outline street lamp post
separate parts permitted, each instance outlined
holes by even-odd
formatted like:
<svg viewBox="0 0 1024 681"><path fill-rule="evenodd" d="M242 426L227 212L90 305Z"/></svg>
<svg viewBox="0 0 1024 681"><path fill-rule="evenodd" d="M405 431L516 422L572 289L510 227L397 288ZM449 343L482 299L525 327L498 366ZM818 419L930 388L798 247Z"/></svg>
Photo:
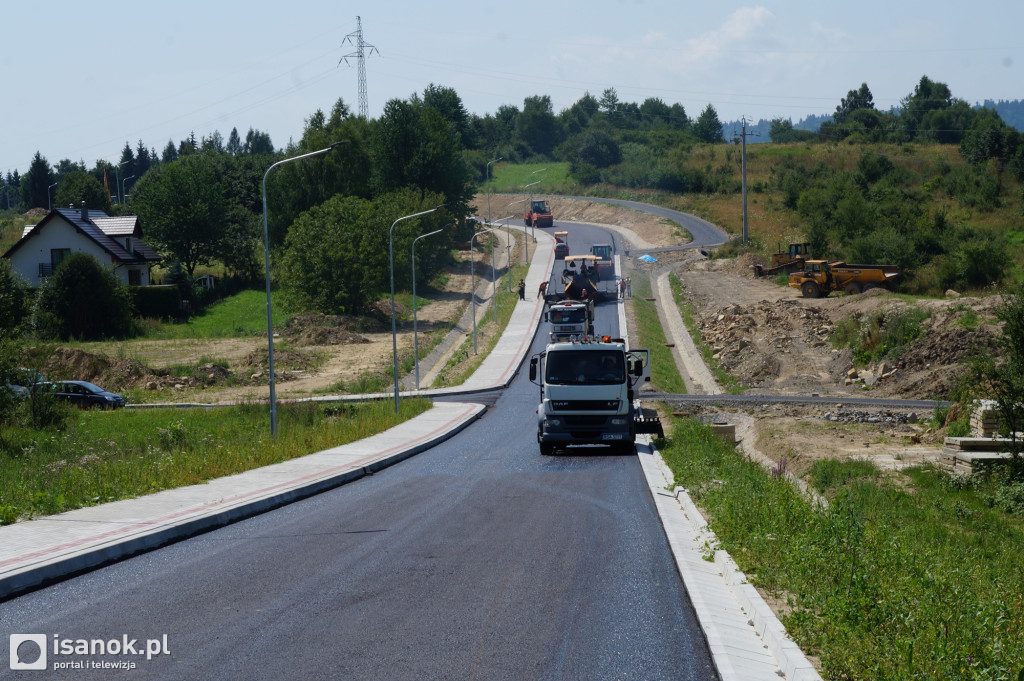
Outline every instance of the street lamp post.
<svg viewBox="0 0 1024 681"><path fill-rule="evenodd" d="M495 231L496 227L491 229L483 230L475 233L471 238L470 248L471 264L471 291L473 326L473 339L474 355L477 355L477 335L476 312L475 270L474 266L475 260L473 256L473 240L480 235ZM493 248L492 250L492 273L493 271ZM496 300L491 302L496 304Z"/></svg>
<svg viewBox="0 0 1024 681"><path fill-rule="evenodd" d="M399 391L398 374L397 351L397 334L395 304L394 263L393 250L393 231L396 224L401 221L425 215L439 210L442 206L439 206L435 208L413 214L400 217L393 222L389 230L389 253L390 275L391 299L391 312L393 343L393 369L395 413L397 414L399 410Z"/></svg>
<svg viewBox="0 0 1024 681"><path fill-rule="evenodd" d="M509 282L508 284L510 293L511 291L511 258L510 253L511 245L508 218L506 218L506 232L509 266ZM527 263L529 263L529 258L528 245L526 242L526 234L524 229L524 256ZM505 208L505 212L508 213L508 208L519 203L523 203L527 200L524 198L508 203Z"/></svg>
<svg viewBox="0 0 1024 681"><path fill-rule="evenodd" d="M121 167L131 161L126 161L118 164L115 168L115 191L119 188L120 184L119 177L119 172ZM118 204L122 203L122 197L118 193Z"/></svg>
<svg viewBox="0 0 1024 681"><path fill-rule="evenodd" d="M281 160L272 164L265 173L262 181L263 229L265 264L266 301L267 321L270 406L270 415L271 433L274 438L277 434L277 418L275 384L274 351L272 325L271 290L269 243L266 185L267 177L274 168L285 163L311 157L331 151L348 141L344 140L332 144L326 148Z"/></svg>
<svg viewBox="0 0 1024 681"><path fill-rule="evenodd" d="M126 202L126 182L130 179L132 179L136 176L132 175L124 178L121 181L121 199L122 203Z"/></svg>
<svg viewBox="0 0 1024 681"><path fill-rule="evenodd" d="M496 162L502 161L503 160L502 156L490 161L486 164L487 178L487 198L488 220L488 226L490 226L491 219L490 198L491 191L490 176L490 165Z"/></svg>
<svg viewBox="0 0 1024 681"><path fill-rule="evenodd" d="M48 187L48 210L52 210L52 202L50 198L50 189L51 189L59 184L55 182ZM8 209L9 207L9 196L8 198Z"/></svg>
<svg viewBox="0 0 1024 681"><path fill-rule="evenodd" d="M439 229L417 237L413 240L411 248L412 280L414 335L414 354L415 376L415 390L420 390L418 356L417 327L416 277L415 276L415 250L416 242L424 238L440 233L444 229Z"/></svg>
<svg viewBox="0 0 1024 681"><path fill-rule="evenodd" d="M532 219L531 222L531 233L534 241L536 241L535 233L536 219ZM545 172L549 168L545 168L537 170L530 173L528 180L532 180L534 174ZM524 193L526 188L533 186L540 183L540 179L539 181L528 184L524 188ZM532 199L533 193L532 189L529 196L530 200L531 212L532 210Z"/></svg>

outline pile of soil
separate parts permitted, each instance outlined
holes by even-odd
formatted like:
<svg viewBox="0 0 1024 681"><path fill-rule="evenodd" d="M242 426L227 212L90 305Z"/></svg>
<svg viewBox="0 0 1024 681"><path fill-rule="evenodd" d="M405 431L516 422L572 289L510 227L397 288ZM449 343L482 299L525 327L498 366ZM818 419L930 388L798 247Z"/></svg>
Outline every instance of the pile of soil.
<svg viewBox="0 0 1024 681"><path fill-rule="evenodd" d="M96 384L108 390L116 391L143 386L159 378L158 374L137 360L121 358L111 358L73 348L57 346L44 348L28 348L29 359L28 365L38 367L48 380L85 380Z"/></svg>
<svg viewBox="0 0 1024 681"><path fill-rule="evenodd" d="M283 330L282 335L298 347L370 343L368 339L356 332L354 328L364 328L368 325L381 326L380 321L373 319L353 318L309 312L291 317Z"/></svg>

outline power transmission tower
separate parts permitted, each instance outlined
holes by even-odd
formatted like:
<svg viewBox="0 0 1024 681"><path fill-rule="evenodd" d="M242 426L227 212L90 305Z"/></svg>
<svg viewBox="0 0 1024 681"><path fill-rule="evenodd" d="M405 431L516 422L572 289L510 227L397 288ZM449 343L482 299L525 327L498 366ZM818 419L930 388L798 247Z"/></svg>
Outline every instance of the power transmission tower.
<svg viewBox="0 0 1024 681"><path fill-rule="evenodd" d="M347 42L351 43L354 35L356 51L341 58L339 65L343 61L349 65L348 58L356 58L358 71L358 93L359 115L368 120L368 107L365 62L365 58L376 52L380 54L375 46L366 44L363 39L361 24L361 18L357 15L357 31L349 34L344 39L342 45ZM368 48L370 54L365 54Z"/></svg>

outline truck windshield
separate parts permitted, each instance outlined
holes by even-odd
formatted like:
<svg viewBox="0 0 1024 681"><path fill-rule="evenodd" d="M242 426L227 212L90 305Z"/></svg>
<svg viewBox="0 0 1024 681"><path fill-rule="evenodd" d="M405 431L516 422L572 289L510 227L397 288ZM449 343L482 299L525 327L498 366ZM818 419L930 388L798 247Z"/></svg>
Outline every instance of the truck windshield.
<svg viewBox="0 0 1024 681"><path fill-rule="evenodd" d="M584 323L586 314L584 309L578 308L567 308L565 309L555 308L550 311L550 318L552 323L556 323L567 324L567 323L576 324Z"/></svg>
<svg viewBox="0 0 1024 681"><path fill-rule="evenodd" d="M589 384L619 384L625 381L625 369L624 356L621 351L562 350L548 353L546 364L546 382L550 384L574 385Z"/></svg>
<svg viewBox="0 0 1024 681"><path fill-rule="evenodd" d="M592 254L603 260L611 260L611 246L607 244L600 244L592 246Z"/></svg>

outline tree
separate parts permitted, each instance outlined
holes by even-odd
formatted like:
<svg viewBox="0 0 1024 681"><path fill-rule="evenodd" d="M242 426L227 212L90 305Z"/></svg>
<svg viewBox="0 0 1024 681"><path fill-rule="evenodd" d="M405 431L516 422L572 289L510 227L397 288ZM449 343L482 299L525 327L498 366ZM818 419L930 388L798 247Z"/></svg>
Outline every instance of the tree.
<svg viewBox="0 0 1024 681"><path fill-rule="evenodd" d="M770 138L773 143L786 143L810 141L816 137L815 133L804 130L795 130L792 123L789 119L776 118L771 121L769 135Z"/></svg>
<svg viewBox="0 0 1024 681"><path fill-rule="evenodd" d="M553 112L550 96L545 95L525 98L523 110L516 119L516 129L518 137L536 154L548 156L562 140L563 132L560 124Z"/></svg>
<svg viewBox="0 0 1024 681"><path fill-rule="evenodd" d="M126 288L109 269L104 268L94 256L77 251L66 258L40 288L34 308L32 322L36 332L46 338L90 340L127 337L132 333L131 305Z"/></svg>
<svg viewBox="0 0 1024 681"><path fill-rule="evenodd" d="M236 127L233 127L230 133L226 147L226 152L232 156L238 155L242 150L242 143Z"/></svg>
<svg viewBox="0 0 1024 681"><path fill-rule="evenodd" d="M250 128L246 136L243 151L250 154L271 154L275 153L274 146L268 133Z"/></svg>
<svg viewBox="0 0 1024 681"><path fill-rule="evenodd" d="M843 123L852 112L862 109L874 109L873 97L866 83L863 83L858 90L850 90L846 96L837 107L833 118L836 123Z"/></svg>
<svg viewBox="0 0 1024 681"><path fill-rule="evenodd" d="M423 93L423 105L435 109L443 118L451 123L460 136L463 147L475 147L475 142L473 133L470 123L470 119L461 99L454 89L440 86L430 83Z"/></svg>
<svg viewBox="0 0 1024 681"><path fill-rule="evenodd" d="M12 269L10 259L0 258L0 338L12 335L27 313L28 309L28 295L27 282L16 272Z"/></svg>
<svg viewBox="0 0 1024 681"><path fill-rule="evenodd" d="M960 144L960 154L965 160L974 165L979 165L991 159L997 159L1001 166L1011 157L1016 150L1017 139L1018 135L1006 125L995 111L987 108L979 110Z"/></svg>
<svg viewBox="0 0 1024 681"><path fill-rule="evenodd" d="M178 156L177 148L175 146L172 140L169 140L163 151L161 158L161 163L169 163L177 160Z"/></svg>
<svg viewBox="0 0 1024 681"><path fill-rule="evenodd" d="M594 116L600 109L600 102L587 91L585 94L570 107L559 114L559 118L567 134L571 136L581 133L590 126Z"/></svg>
<svg viewBox="0 0 1024 681"><path fill-rule="evenodd" d="M135 173L137 178L141 178L148 170L152 166L153 158L141 139L140 139L136 148L136 164Z"/></svg>
<svg viewBox="0 0 1024 681"><path fill-rule="evenodd" d="M28 171L22 179L20 184L22 201L27 207L49 207L49 188L54 182L54 176L45 158L37 151L31 163Z"/></svg>
<svg viewBox="0 0 1024 681"><path fill-rule="evenodd" d="M440 211L423 216L413 221L399 223L391 235L390 228L395 219L434 207L443 200L439 194L422 194L409 187L401 191L383 194L372 200L338 195L302 214L289 230L279 267L285 294L293 308L333 314L361 312L390 287L389 237L393 237L395 286L407 289L411 284L411 247L414 237L452 224L448 214ZM451 227L448 240L442 235L421 241L417 246L417 278L425 282L443 263L449 248Z"/></svg>
<svg viewBox="0 0 1024 681"><path fill-rule="evenodd" d="M119 163L120 168L117 176L121 179L131 176L137 177L136 162L134 151L127 141L122 151ZM122 187L118 186L115 191L119 198L119 202L123 204L123 197L121 197Z"/></svg>
<svg viewBox="0 0 1024 681"><path fill-rule="evenodd" d="M692 129L695 136L700 140L707 143L716 143L723 142L724 138L722 134L722 125L713 106L709 103L694 123Z"/></svg>
<svg viewBox="0 0 1024 681"><path fill-rule="evenodd" d="M646 98L639 108L642 126L649 128L666 127L670 124L672 113L672 109L659 98Z"/></svg>
<svg viewBox="0 0 1024 681"><path fill-rule="evenodd" d="M230 210L230 201L222 184L223 168L217 163L218 155L214 153L199 153L189 155L171 163L163 164L149 173L136 184L133 194L133 205L146 229L146 241L163 254L181 262L190 276L194 276L195 268L201 264L208 264L217 258L223 246Z"/></svg>
<svg viewBox="0 0 1024 681"><path fill-rule="evenodd" d="M374 187L379 192L384 193L415 186L421 193L434 192L442 195L445 203L454 215L464 215L475 190L471 169L463 158L461 140L452 123L442 117L439 112L413 99L408 101L393 99L386 104L382 115L372 130L371 143L373 165Z"/></svg>
<svg viewBox="0 0 1024 681"><path fill-rule="evenodd" d="M975 398L987 398L996 400L1000 417L999 434L1011 438L1010 447L1012 454L1011 477L1018 481L1024 479L1024 460L1021 456L1024 445L1018 434L1024 430L1024 284L1018 284L1004 294L996 315L1003 324L1002 332L996 341L997 348L980 351L971 362L970 370L962 382L961 394L968 400Z"/></svg>
<svg viewBox="0 0 1024 681"><path fill-rule="evenodd" d="M73 205L77 208L84 201L87 207L109 212L111 207L109 195L100 182L92 175L84 171L84 170L68 173L55 189L54 206L68 206Z"/></svg>

